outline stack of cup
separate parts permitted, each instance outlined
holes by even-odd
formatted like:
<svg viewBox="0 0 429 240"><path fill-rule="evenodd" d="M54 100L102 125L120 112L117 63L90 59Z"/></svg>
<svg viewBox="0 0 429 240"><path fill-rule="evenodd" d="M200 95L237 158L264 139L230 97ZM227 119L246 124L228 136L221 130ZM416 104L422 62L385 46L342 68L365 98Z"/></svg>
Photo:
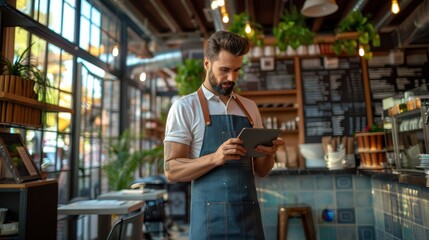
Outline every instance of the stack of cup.
<svg viewBox="0 0 429 240"><path fill-rule="evenodd" d="M343 169L344 168L345 158L345 150L344 148L338 151L328 151L326 155L325 156L325 160L327 164L328 169L333 170Z"/></svg>

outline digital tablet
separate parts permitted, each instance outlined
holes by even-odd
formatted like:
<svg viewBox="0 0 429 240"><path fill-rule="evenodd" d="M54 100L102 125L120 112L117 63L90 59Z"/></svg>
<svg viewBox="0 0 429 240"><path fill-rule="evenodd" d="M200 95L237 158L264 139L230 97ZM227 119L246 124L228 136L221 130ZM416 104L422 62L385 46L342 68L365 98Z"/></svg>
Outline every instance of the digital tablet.
<svg viewBox="0 0 429 240"><path fill-rule="evenodd" d="M253 128L243 128L238 137L238 138L242 139L244 145L247 151L245 157L264 157L265 154L258 152L254 150L258 145L271 146L274 144L271 142L279 137L283 130L281 129L275 129Z"/></svg>

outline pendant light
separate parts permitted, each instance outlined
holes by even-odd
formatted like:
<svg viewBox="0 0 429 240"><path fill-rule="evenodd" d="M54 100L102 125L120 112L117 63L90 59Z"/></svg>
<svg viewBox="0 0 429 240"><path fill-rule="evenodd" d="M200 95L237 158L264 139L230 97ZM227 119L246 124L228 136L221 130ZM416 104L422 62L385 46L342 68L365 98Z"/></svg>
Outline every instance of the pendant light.
<svg viewBox="0 0 429 240"><path fill-rule="evenodd" d="M308 17L321 17L329 15L333 13L338 10L338 6L335 1L336 0L306 0L301 10L301 14Z"/></svg>
<svg viewBox="0 0 429 240"><path fill-rule="evenodd" d="M391 8L391 12L394 14L395 14L399 13L400 9L399 5L397 0L392 0Z"/></svg>

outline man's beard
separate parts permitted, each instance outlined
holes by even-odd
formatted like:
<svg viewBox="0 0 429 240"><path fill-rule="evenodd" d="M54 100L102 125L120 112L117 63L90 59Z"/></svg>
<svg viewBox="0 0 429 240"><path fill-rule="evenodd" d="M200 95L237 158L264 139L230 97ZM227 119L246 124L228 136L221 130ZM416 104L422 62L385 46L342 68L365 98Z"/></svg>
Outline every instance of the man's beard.
<svg viewBox="0 0 429 240"><path fill-rule="evenodd" d="M225 96L229 96L233 90L235 83L236 82L230 81L231 85L230 87L223 87L221 82L217 86L217 80L214 75L211 69L209 71L209 82L211 86L215 91L221 95Z"/></svg>

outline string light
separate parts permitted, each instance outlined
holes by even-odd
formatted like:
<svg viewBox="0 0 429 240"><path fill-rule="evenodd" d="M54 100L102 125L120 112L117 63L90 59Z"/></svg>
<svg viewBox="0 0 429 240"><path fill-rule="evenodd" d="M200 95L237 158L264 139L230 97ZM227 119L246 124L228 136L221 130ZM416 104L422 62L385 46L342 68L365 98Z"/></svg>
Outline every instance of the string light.
<svg viewBox="0 0 429 240"><path fill-rule="evenodd" d="M141 82L142 82L146 81L147 77L147 76L146 72L143 72L141 73L139 78Z"/></svg>
<svg viewBox="0 0 429 240"><path fill-rule="evenodd" d="M359 47L359 56L363 57L365 55L365 51L363 46L361 44Z"/></svg>
<svg viewBox="0 0 429 240"><path fill-rule="evenodd" d="M229 22L229 18L228 14L224 14L222 19L223 23L228 23Z"/></svg>
<svg viewBox="0 0 429 240"><path fill-rule="evenodd" d="M217 8L218 8L219 4L218 6L218 1L217 0L213 0L211 3L211 9L214 10Z"/></svg>
<svg viewBox="0 0 429 240"><path fill-rule="evenodd" d="M394 15L395 14L399 13L400 9L399 5L397 0L392 0L391 11Z"/></svg>
<svg viewBox="0 0 429 240"><path fill-rule="evenodd" d="M249 22L246 22L245 29L245 31L247 34L251 33L252 30Z"/></svg>
<svg viewBox="0 0 429 240"><path fill-rule="evenodd" d="M119 54L119 48L117 44L115 44L113 49L112 52L113 57L117 57Z"/></svg>

